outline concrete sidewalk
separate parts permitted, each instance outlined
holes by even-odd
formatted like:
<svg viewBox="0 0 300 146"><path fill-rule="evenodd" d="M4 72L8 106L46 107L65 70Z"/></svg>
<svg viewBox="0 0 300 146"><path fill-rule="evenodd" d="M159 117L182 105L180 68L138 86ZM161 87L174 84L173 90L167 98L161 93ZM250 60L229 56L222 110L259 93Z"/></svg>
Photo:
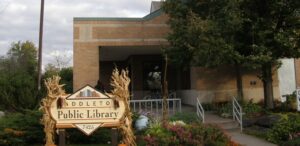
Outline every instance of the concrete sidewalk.
<svg viewBox="0 0 300 146"><path fill-rule="evenodd" d="M223 118L217 115L212 112L206 112L205 115L205 123L210 123L219 125L222 128L226 131L231 138L233 140L244 146L276 146L276 145L265 140L249 135L242 133L241 134L240 128L237 123L231 119Z"/></svg>
<svg viewBox="0 0 300 146"><path fill-rule="evenodd" d="M261 139L258 138L250 135L245 134L240 132L240 130L227 130L227 132L231 137L231 139L237 142L242 145L249 146L276 146L276 145L265 140Z"/></svg>

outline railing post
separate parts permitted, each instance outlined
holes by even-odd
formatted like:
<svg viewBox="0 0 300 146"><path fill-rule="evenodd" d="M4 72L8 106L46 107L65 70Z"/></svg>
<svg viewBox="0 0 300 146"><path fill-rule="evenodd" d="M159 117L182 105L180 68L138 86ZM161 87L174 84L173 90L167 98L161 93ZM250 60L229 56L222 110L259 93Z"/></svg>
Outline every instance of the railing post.
<svg viewBox="0 0 300 146"><path fill-rule="evenodd" d="M238 102L235 98L234 96L233 99L232 103L233 111L233 120L237 120L240 125L240 129L242 133L243 128L243 124L242 113L243 115L242 110L242 108Z"/></svg>
<svg viewBox="0 0 300 146"><path fill-rule="evenodd" d="M179 112L181 113L182 112L181 105L181 100L179 100Z"/></svg>
<svg viewBox="0 0 300 146"><path fill-rule="evenodd" d="M242 114L242 108L240 108L240 121L241 133L243 129L243 125Z"/></svg>
<svg viewBox="0 0 300 146"><path fill-rule="evenodd" d="M205 122L205 118L204 109L203 110L203 124Z"/></svg>
<svg viewBox="0 0 300 146"><path fill-rule="evenodd" d="M235 105L234 106L235 102L234 104L234 98L233 96L232 104L232 108L233 120L235 120L235 113L234 109Z"/></svg>

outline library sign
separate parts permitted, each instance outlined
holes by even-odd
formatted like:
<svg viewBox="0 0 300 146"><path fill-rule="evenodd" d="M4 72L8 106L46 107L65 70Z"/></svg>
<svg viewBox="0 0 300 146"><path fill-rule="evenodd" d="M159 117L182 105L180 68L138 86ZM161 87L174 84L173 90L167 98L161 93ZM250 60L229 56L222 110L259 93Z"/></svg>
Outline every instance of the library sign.
<svg viewBox="0 0 300 146"><path fill-rule="evenodd" d="M51 117L56 121L56 128L78 128L87 135L89 135L94 132L97 128L102 127L117 127L121 124L120 120L123 116L125 109L124 102L119 100L112 99L112 98L100 92L89 86L86 86L73 94L69 96L57 98L51 105L50 110Z"/></svg>

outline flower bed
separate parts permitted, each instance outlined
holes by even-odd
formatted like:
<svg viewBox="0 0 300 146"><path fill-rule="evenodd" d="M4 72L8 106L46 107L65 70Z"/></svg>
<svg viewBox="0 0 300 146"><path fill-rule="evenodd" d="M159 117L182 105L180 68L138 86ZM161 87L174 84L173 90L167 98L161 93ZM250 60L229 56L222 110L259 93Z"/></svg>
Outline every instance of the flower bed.
<svg viewBox="0 0 300 146"><path fill-rule="evenodd" d="M200 123L185 124L185 123L181 121L177 122L171 122L168 124L164 126L158 123L154 124L152 124L145 134L144 139L146 141L146 145L149 146L190 146L203 145L220 146L224 146L228 145L229 146L238 145L237 143L230 141L230 138L221 130L216 126L214 125L204 125Z"/></svg>

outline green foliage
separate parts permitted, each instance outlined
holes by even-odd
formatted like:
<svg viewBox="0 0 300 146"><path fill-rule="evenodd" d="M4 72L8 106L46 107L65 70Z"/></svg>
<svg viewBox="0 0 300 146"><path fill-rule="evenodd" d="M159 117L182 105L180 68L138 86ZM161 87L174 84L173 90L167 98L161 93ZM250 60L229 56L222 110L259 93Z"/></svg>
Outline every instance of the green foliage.
<svg viewBox="0 0 300 146"><path fill-rule="evenodd" d="M24 141L23 139L19 138L20 137L16 135L12 132L4 131L0 131L0 146L25 146Z"/></svg>
<svg viewBox="0 0 300 146"><path fill-rule="evenodd" d="M260 105L253 103L253 99L250 100L245 104L242 106L244 114L245 112L246 114L246 116L249 117L255 117L257 115L262 113L263 111L264 113L264 110Z"/></svg>
<svg viewBox="0 0 300 146"><path fill-rule="evenodd" d="M235 39L237 32L241 26L242 19L240 18L242 12L238 11L239 5L239 1L234 1L230 0L224 1L214 1L206 0L202 1L192 0L187 1L175 0L168 0L164 3L163 7L165 11L170 17L169 24L171 29L173 30L168 37L171 46L165 50L170 60L177 64L185 65L187 63L208 67L212 67L224 64L233 64L241 61L242 57L242 53L237 50L239 44Z"/></svg>
<svg viewBox="0 0 300 146"><path fill-rule="evenodd" d="M300 144L300 138L296 138L296 139L286 141L281 143L280 145L283 146L299 146Z"/></svg>
<svg viewBox="0 0 300 146"><path fill-rule="evenodd" d="M66 93L70 93L69 94L73 93L73 69L72 67L62 68L60 69L52 64L48 64L46 67L45 72L43 76L43 79L46 79L51 77L55 75L57 75L61 77L60 83L66 85L63 88L65 89Z"/></svg>
<svg viewBox="0 0 300 146"><path fill-rule="evenodd" d="M1 99L0 107L10 111L14 111L23 112L27 109L33 109L37 106L38 100L37 96L42 94L37 91L37 67L36 48L32 42L27 41L22 43L21 42L13 43L9 51L8 52L6 57L2 57L0 60L0 101Z"/></svg>
<svg viewBox="0 0 300 146"><path fill-rule="evenodd" d="M185 123L193 123L199 121L199 119L198 119L196 114L194 113L176 113L170 117L169 118L170 121L183 121Z"/></svg>
<svg viewBox="0 0 300 146"><path fill-rule="evenodd" d="M278 143L289 140L291 138L299 138L298 134L300 130L300 116L298 113L292 114L294 113L292 113L283 115L280 121L274 125L270 131L268 132L267 137L268 140L275 143Z"/></svg>
<svg viewBox="0 0 300 146"><path fill-rule="evenodd" d="M4 143L8 145L16 145L20 146L24 145L41 144L42 144L44 140L44 136L43 127L40 123L40 118L42 117L42 113L38 111L25 111L25 114L17 113L11 113L2 118L0 118L0 145Z"/></svg>
<svg viewBox="0 0 300 146"><path fill-rule="evenodd" d="M61 83L66 85L64 87L64 88L67 94L68 93L73 93L73 71L72 67L67 67L69 68L62 68L59 73L59 75L61 78Z"/></svg>
<svg viewBox="0 0 300 146"><path fill-rule="evenodd" d="M213 104L211 103L202 103L202 106L205 111L212 111L213 109Z"/></svg>
<svg viewBox="0 0 300 146"><path fill-rule="evenodd" d="M178 143L174 136L173 136L171 132L164 128L162 126L160 123L156 123L149 126L151 127L148 129L147 128L145 140L148 144L149 145L154 145L152 146L159 145L167 146L170 145L176 145Z"/></svg>
<svg viewBox="0 0 300 146"><path fill-rule="evenodd" d="M296 95L296 91L292 93L293 94L286 95L286 101L282 103L283 102L279 102L279 109L276 110L279 110L281 112L287 112L296 111L297 109L297 104Z"/></svg>
<svg viewBox="0 0 300 146"><path fill-rule="evenodd" d="M276 1L268 0L263 1L245 0L240 1L234 0L219 0L215 1L209 0L189 0L185 1L179 0L167 0L163 6L165 12L170 16L169 24L172 31L167 38L171 45L165 51L172 62L181 65L189 64L207 67L213 67L221 65L240 65L261 70L260 77L264 83L266 104L268 108L273 109L272 78L272 74L276 69L279 64L278 59L283 58L295 58L300 57L300 51L299 47L300 39L300 32L299 34L300 25L299 18L300 4L299 0L291 0L287 1L283 0Z"/></svg>
<svg viewBox="0 0 300 146"><path fill-rule="evenodd" d="M227 145L229 142L229 138L218 128L214 126L210 125L203 125L200 123L193 123L188 125L182 124L169 124L164 127L160 124L159 123L151 126L146 132L145 140L147 143L147 145L156 146L156 145L171 146L178 146L183 145L188 146L201 145L222 146Z"/></svg>
<svg viewBox="0 0 300 146"><path fill-rule="evenodd" d="M214 105L216 106L215 108L218 114L219 115L223 117L229 118L228 117L232 116L232 103L230 102L225 102L227 103L222 103Z"/></svg>
<svg viewBox="0 0 300 146"><path fill-rule="evenodd" d="M111 129L107 128L98 128L93 134L89 136L85 135L84 133L77 129L67 129L66 135L67 137L67 143L74 144L97 144L95 143L107 144L109 140L110 142L111 140Z"/></svg>

